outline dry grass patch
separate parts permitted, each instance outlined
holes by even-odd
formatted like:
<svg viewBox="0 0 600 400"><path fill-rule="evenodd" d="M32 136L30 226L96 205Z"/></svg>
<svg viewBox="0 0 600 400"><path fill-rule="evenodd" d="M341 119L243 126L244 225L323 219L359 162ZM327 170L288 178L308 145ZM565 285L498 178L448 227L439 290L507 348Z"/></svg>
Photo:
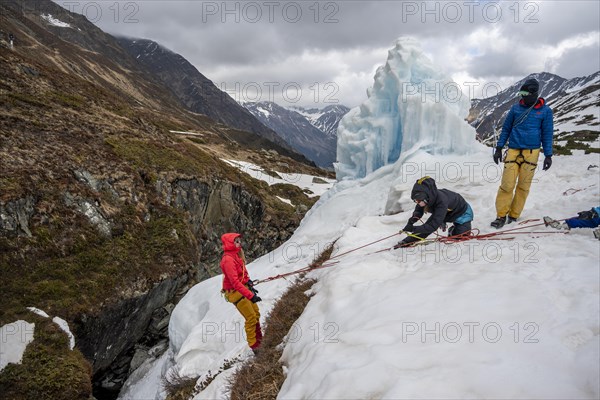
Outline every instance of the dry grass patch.
<svg viewBox="0 0 600 400"><path fill-rule="evenodd" d="M196 392L195 388L198 377L186 377L181 375L178 368L174 368L169 375L169 379L163 379L162 385L167 393L166 400L186 400L193 397Z"/></svg>
<svg viewBox="0 0 600 400"><path fill-rule="evenodd" d="M276 399L285 378L280 360L284 348L280 345L296 320L300 317L311 296L308 292L316 282L314 279L306 280L301 276L276 303L266 320L266 326L265 333L259 354L245 363L232 378L231 385L231 400L257 400ZM328 248L312 263L312 267L321 266L330 256L333 249L333 245Z"/></svg>

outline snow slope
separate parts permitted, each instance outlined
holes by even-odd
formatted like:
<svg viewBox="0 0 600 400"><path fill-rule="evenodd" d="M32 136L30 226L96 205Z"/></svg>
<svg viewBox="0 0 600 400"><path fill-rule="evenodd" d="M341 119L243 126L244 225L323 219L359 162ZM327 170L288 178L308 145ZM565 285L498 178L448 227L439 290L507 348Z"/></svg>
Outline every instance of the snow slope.
<svg viewBox="0 0 600 400"><path fill-rule="evenodd" d="M391 240L342 258L335 268L313 274L319 277L314 296L296 325L305 334L297 342L286 345L282 360L289 373L278 398L285 399L305 398L318 399L372 398L397 399L432 398L499 398L530 399L599 398L599 271L600 247L590 230L573 231L567 237L542 226L531 230L545 233L518 235L511 241L470 242L460 245L434 245L368 255L396 241ZM558 168L538 176L523 218L539 218L546 213L561 219L598 203L598 169L582 173L589 163L598 163L598 155L558 159ZM338 243L342 252L396 232L411 214L404 213L394 216L364 216L351 228L344 231ZM441 181L439 185L461 192L474 207L476 215L474 226L485 232L491 231L488 223L496 216L491 208L498 182L461 180L455 183ZM560 194L570 188L583 188L596 185L567 197ZM411 206L408 194L409 185L399 184L406 189L401 197L407 208ZM476 167L474 173L484 172Z"/></svg>
<svg viewBox="0 0 600 400"><path fill-rule="evenodd" d="M597 398L599 394L599 281L600 246L590 230L574 230L566 235L542 226L522 230L535 233L508 235L515 240L474 241L459 245L433 245L371 254L398 242L400 235L341 257L338 265L309 274L318 279L314 296L291 332L282 357L288 375L280 394L280 399L413 398ZM493 205L502 170L490 161L490 152L482 151L465 158L450 155L434 157L419 151L360 180L340 182L322 197L286 244L248 265L252 279L259 279L304 267L333 239L337 238L335 255L393 234L403 226L411 212L410 189L418 176L429 174L443 187L462 193L475 210L474 227L490 233L489 223L495 216ZM170 325L171 359L184 375L199 376L218 370L225 360L240 355L249 356L243 333L243 321L234 309L220 297L221 276L197 284L175 308ZM599 154L557 157L550 171L539 170L521 220L551 216L564 219L599 203L598 168L586 169L591 164L600 165ZM262 320L289 283L283 279L260 285ZM220 375L197 399L226 397L226 379L232 369ZM390 203L406 210L394 215L383 215ZM165 370L172 365L166 360Z"/></svg>
<svg viewBox="0 0 600 400"><path fill-rule="evenodd" d="M47 21L50 25L63 28L71 28L71 25L58 19L54 17L50 14L44 14L40 16L42 17L41 18Z"/></svg>
<svg viewBox="0 0 600 400"><path fill-rule="evenodd" d="M411 187L418 178L429 174L440 186L462 194L475 211L474 229L483 233L496 232L489 224L496 216L494 205L503 167L493 164L491 150L476 142L473 128L458 121L463 107L413 100L406 111L406 126L395 132L376 109L350 112L339 132L338 151L341 146L344 178L323 194L285 244L248 265L250 277L257 280L305 267L333 241L338 264L308 274L317 280L311 300L283 343L282 364L287 377L279 394L279 399L412 399L416 398L521 399L592 399L600 397L600 243L589 230L575 230L566 234L539 224L545 214L561 220L600 204L600 154L556 156L550 171L537 170L526 207L518 222L501 230L522 229L487 241L474 240L457 244L434 243L413 248L388 250L404 236L397 234L412 213ZM169 327L170 347L168 356L147 369L152 372L137 383L131 382L121 399L136 399L154 393L161 400L159 369L164 377L174 372L203 379L219 370L226 360L251 357L243 334L243 319L234 308L220 297L221 275L195 285L174 309ZM415 76L437 77L437 73L409 41L402 41L390 55L388 65L400 66L412 54L407 64ZM263 301L259 304L263 320L290 283L284 279L258 285ZM227 398L227 381L234 368L221 373L196 399ZM393 75L403 76L402 67L379 71L380 94L389 93L384 84L391 84L391 97L398 96ZM389 238L347 254L351 250L390 236Z"/></svg>
<svg viewBox="0 0 600 400"><path fill-rule="evenodd" d="M27 322L23 320L17 320L15 322L3 325L0 329L0 371L4 369L9 363L20 364L22 361L23 355L29 343L33 341L34 335L35 324Z"/></svg>
<svg viewBox="0 0 600 400"><path fill-rule="evenodd" d="M270 175L261 167L252 163L241 161L222 159L223 161L249 175L255 179L261 180L271 185L280 183L285 184L291 184L300 188L310 197L320 196L332 187L336 180L323 177L317 177L312 175L296 173L286 173L275 171L280 178ZM315 178L316 178L325 183L315 183ZM289 204L289 199L279 199Z"/></svg>

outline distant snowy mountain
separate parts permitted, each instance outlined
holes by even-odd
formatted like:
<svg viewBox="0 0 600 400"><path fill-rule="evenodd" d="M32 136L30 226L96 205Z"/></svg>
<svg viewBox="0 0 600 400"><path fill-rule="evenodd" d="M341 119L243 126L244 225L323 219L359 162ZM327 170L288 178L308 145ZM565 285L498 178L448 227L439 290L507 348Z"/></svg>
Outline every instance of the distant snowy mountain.
<svg viewBox="0 0 600 400"><path fill-rule="evenodd" d="M272 102L264 101L263 102L247 103L243 104L246 109L265 125L270 128L286 141L288 145L323 168L332 168L336 157L336 134L338 123L342 117L349 109L342 105L329 106L321 110L317 109L306 109L299 107L285 108Z"/></svg>
<svg viewBox="0 0 600 400"><path fill-rule="evenodd" d="M314 108L306 109L302 107L290 107L290 109L297 112L307 118L311 124L328 135L336 137L339 123L343 116L349 112L351 109L343 105L331 105L322 109Z"/></svg>
<svg viewBox="0 0 600 400"><path fill-rule="evenodd" d="M546 72L531 74L494 96L484 99L473 99L468 119L469 123L476 128L478 138L485 143L492 143L494 136L494 130L499 131L509 109L517 100L517 92L525 80L529 78L536 78L540 83L540 96L544 98L554 112L555 138L559 138L582 131L600 132L600 116L598 111L600 107L600 71L591 75L567 80L559 76Z"/></svg>

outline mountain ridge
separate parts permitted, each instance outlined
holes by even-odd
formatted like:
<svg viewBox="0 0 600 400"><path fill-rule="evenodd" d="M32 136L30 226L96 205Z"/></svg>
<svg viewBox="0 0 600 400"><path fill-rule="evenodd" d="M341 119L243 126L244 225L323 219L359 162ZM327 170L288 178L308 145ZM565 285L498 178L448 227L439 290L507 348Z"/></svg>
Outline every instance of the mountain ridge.
<svg viewBox="0 0 600 400"><path fill-rule="evenodd" d="M222 91L209 79L181 55L176 53L154 41L145 39L122 37L117 37L117 42L135 59L147 70L163 82L187 109L193 112L203 114L219 122L238 129L254 133L271 141L288 150L292 150L284 140L275 132L264 125L226 93Z"/></svg>
<svg viewBox="0 0 600 400"><path fill-rule="evenodd" d="M473 99L467 121L476 128L478 140L488 144L494 142L494 136L499 134L504 120L508 111L517 100L517 92L527 78L536 78L540 83L540 95L553 110L554 116L555 139L564 139L576 135L591 136L592 141L600 130L600 115L596 112L600 106L600 71L587 76L566 79L554 74L546 72L531 74L516 82L496 95L485 99Z"/></svg>
<svg viewBox="0 0 600 400"><path fill-rule="evenodd" d="M331 105L322 109L314 108L306 109L298 106L284 107L269 101L260 102L246 102L242 105L265 125L277 132L289 145L322 167L331 169L336 160L337 142L337 128L340 120L350 109L342 105Z"/></svg>
<svg viewBox="0 0 600 400"><path fill-rule="evenodd" d="M306 117L312 125L319 129L323 132L330 136L337 136L337 128L342 117L351 110L344 105L332 104L334 105L329 105L321 109L317 108L311 108L307 109L303 107L293 106L288 108L295 111Z"/></svg>

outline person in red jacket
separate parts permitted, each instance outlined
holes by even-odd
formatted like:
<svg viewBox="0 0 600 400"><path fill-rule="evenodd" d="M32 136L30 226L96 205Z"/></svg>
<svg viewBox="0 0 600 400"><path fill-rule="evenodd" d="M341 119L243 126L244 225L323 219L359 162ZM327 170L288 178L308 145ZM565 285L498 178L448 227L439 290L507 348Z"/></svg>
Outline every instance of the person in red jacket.
<svg viewBox="0 0 600 400"><path fill-rule="evenodd" d="M256 355L261 343L262 337L262 332L260 324L260 314L259 309L256 303L262 300L257 294L258 293L249 277L246 267L241 242L241 235L237 233L226 233L221 236L222 245L224 253L221 260L220 265L222 271L224 275L223 284L223 291L227 300L235 305L237 309L245 319L245 329L248 345Z"/></svg>

